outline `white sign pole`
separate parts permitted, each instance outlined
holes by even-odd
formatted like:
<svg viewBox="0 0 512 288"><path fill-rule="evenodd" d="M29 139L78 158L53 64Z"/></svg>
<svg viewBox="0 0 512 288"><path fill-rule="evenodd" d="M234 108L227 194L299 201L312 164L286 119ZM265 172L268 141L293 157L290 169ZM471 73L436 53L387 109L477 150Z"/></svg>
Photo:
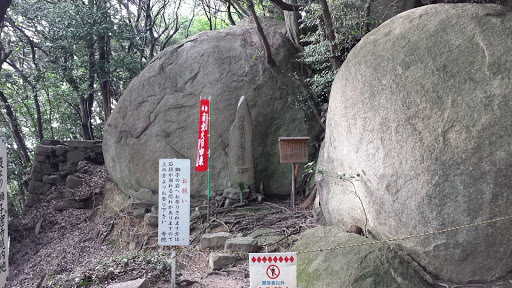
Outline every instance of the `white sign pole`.
<svg viewBox="0 0 512 288"><path fill-rule="evenodd" d="M172 250L171 257L171 268L172 272L171 277L171 288L175 288L176 276L176 251L174 250Z"/></svg>
<svg viewBox="0 0 512 288"><path fill-rule="evenodd" d="M190 159L159 159L159 198L158 245L171 245L175 246L182 245L189 245L190 233ZM171 287L175 288L176 253L173 249L171 256L172 275L171 278Z"/></svg>
<svg viewBox="0 0 512 288"><path fill-rule="evenodd" d="M0 288L7 287L8 269L8 226L8 219L7 210L8 206L7 197L7 162L6 145L6 141L4 138L0 138L0 239L1 250L0 253Z"/></svg>

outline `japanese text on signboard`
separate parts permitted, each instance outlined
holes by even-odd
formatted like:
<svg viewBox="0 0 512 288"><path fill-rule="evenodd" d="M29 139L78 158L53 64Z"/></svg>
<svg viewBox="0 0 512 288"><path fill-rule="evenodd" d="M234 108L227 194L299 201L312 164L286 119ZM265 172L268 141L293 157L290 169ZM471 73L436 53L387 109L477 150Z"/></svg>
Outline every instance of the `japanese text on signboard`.
<svg viewBox="0 0 512 288"><path fill-rule="evenodd" d="M158 240L158 245L189 245L190 217L190 159L159 159L159 205Z"/></svg>
<svg viewBox="0 0 512 288"><path fill-rule="evenodd" d="M199 125L198 133L197 148L195 171L207 171L208 167L208 154L209 152L208 147L209 119L209 100L205 99L201 99L200 102Z"/></svg>

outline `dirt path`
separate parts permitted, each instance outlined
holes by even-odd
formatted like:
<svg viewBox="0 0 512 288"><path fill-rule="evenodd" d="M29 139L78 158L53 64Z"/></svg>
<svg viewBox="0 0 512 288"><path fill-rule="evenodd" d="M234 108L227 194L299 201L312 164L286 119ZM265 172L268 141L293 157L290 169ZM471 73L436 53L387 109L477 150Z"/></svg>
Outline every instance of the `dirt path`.
<svg viewBox="0 0 512 288"><path fill-rule="evenodd" d="M113 223L119 220L116 215L92 219L93 209L66 209L58 212L53 208L60 203L65 187L61 185L53 189L50 194L42 198L41 203L27 210L23 218L15 219L8 225L11 241L9 287L23 288L40 287L105 287L110 284L144 277L150 281L150 287L171 287L170 247L156 247L152 249L145 247L135 254L124 249L110 237ZM228 231L233 235L246 236L256 230L272 227L274 235L266 243L266 248L279 249L285 252L303 231L315 226L310 212L301 210L291 211L286 207L286 202L269 202L237 208L221 209L213 210L211 218L207 220L204 216L193 218L191 225L191 247L196 247L202 234L221 230ZM182 287L249 287L248 259L244 259L236 266L213 272L208 267L208 252L184 251L177 255L177 283ZM85 197L102 193L102 189L109 180L105 167L90 164L85 184L73 193ZM40 221L40 228L36 236L36 226Z"/></svg>

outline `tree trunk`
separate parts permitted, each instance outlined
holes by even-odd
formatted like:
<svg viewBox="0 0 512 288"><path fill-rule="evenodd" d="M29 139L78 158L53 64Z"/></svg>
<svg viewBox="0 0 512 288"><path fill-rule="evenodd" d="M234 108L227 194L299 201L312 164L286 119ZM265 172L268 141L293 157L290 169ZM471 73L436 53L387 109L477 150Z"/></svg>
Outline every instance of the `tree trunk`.
<svg viewBox="0 0 512 288"><path fill-rule="evenodd" d="M338 47L336 43L336 37L333 28L332 19L328 5L326 0L319 0L320 4L321 4L323 17L324 20L327 40L329 41L329 45L331 53L331 61L334 67L338 70L341 66L342 62L339 56L337 55Z"/></svg>
<svg viewBox="0 0 512 288"><path fill-rule="evenodd" d="M32 39L20 26L15 24L15 22L9 18L6 20L12 28L17 30L24 35L25 39L26 38L31 50L31 59L36 71L35 84L27 77L23 71L22 72L23 66L20 70L13 62L9 62L9 65L14 68L17 72L22 78L31 88L33 92L33 99L36 111L36 132L38 140L40 141L44 138L43 133L42 119L42 115L40 106L39 101L37 89L36 85L38 85L41 73L42 73L36 58L35 42Z"/></svg>
<svg viewBox="0 0 512 288"><path fill-rule="evenodd" d="M102 106L105 119L105 123L107 121L110 115L111 111L111 105L110 82L110 73L109 69L110 61L110 53L109 49L110 43L110 37L101 33L98 37L98 74L98 78L100 82L100 89L102 100Z"/></svg>
<svg viewBox="0 0 512 288"><path fill-rule="evenodd" d="M296 47L301 48L302 46L300 42L300 37L301 35L299 27L299 21L301 18L300 14L298 10L293 10L295 11L283 11L284 15L288 38L294 43ZM293 5L297 5L297 0L288 0L288 3Z"/></svg>
<svg viewBox="0 0 512 288"><path fill-rule="evenodd" d="M251 0L247 0L248 6L249 11L251 15L252 16L256 26L258 34L264 46L267 64L271 67L277 67L277 65L275 61L272 56L270 46L268 41L265 35L261 25L255 11L253 1Z"/></svg>
<svg viewBox="0 0 512 288"><path fill-rule="evenodd" d="M13 0L4 0L0 1L0 35L2 30L1 28L5 17L5 16L10 5L12 1Z"/></svg>
<svg viewBox="0 0 512 288"><path fill-rule="evenodd" d="M23 138L21 132L17 118L14 114L9 103L7 99L1 90L0 93L0 99L4 104L6 112L7 117L8 117L13 135L14 140L19 151L21 155L21 159L24 167L27 168L31 162L27 147Z"/></svg>
<svg viewBox="0 0 512 288"><path fill-rule="evenodd" d="M94 140L92 125L92 109L94 98L94 88L96 69L94 45L94 40L91 36L87 43L88 51L88 90L86 98L80 96L80 111L81 121L82 135L84 140Z"/></svg>

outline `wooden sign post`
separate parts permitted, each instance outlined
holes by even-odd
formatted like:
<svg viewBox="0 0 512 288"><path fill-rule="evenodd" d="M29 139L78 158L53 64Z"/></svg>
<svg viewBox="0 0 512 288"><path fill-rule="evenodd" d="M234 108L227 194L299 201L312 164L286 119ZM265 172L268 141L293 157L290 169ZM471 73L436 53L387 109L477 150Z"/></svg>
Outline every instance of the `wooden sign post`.
<svg viewBox="0 0 512 288"><path fill-rule="evenodd" d="M278 137L279 144L280 158L280 163L292 163L292 180L291 203L291 207L295 209L295 201L296 167L296 163L304 163L308 162L308 147L307 143L310 138L308 137Z"/></svg>

